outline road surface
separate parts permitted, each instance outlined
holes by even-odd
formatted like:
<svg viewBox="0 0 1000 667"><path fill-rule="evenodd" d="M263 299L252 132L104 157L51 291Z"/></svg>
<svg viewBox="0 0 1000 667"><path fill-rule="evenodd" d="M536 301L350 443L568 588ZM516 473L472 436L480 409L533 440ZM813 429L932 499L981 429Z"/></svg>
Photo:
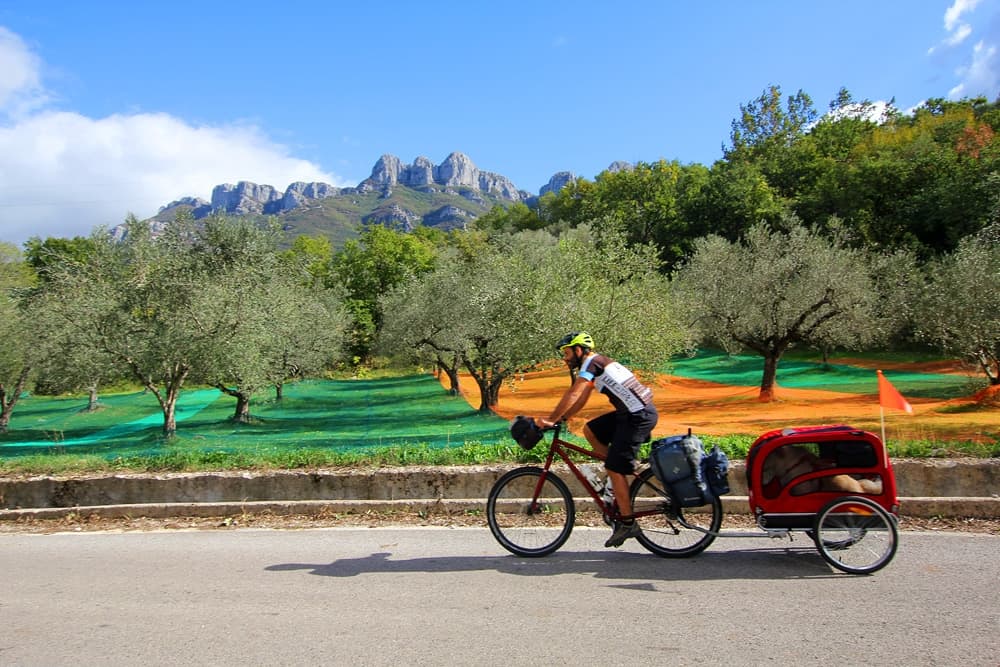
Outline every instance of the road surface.
<svg viewBox="0 0 1000 667"><path fill-rule="evenodd" d="M522 665L589 664L600 666L650 664L699 665L827 664L1000 666L1000 535L903 532L895 560L873 576L854 576L832 571L804 537L791 543L764 537L720 539L694 559L669 560L653 557L632 542L617 551L602 548L608 530L578 528L562 550L544 559L522 559L503 552L485 528L333 528L305 530L232 530L0 535L0 665Z"/></svg>

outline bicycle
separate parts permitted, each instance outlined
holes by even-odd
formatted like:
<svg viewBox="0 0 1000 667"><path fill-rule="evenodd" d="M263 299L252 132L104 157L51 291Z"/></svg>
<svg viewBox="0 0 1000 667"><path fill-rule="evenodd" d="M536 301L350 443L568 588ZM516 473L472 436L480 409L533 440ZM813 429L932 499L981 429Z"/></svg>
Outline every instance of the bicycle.
<svg viewBox="0 0 1000 667"><path fill-rule="evenodd" d="M549 429L553 434L543 467L525 466L512 470L501 476L493 486L488 497L486 512L491 533L505 549L520 557L542 557L555 552L567 541L573 529L576 515L575 501L565 481L551 469L558 456L585 489L608 525L621 518L616 503L605 503L600 493L570 456L573 452L602 462L606 458L589 447L579 446L559 438L563 423ZM645 548L660 557L689 557L704 551L718 535L723 516L721 501L716 496L699 507L680 507L648 466L638 471L629 489L635 518L639 521L642 531L635 539Z"/></svg>

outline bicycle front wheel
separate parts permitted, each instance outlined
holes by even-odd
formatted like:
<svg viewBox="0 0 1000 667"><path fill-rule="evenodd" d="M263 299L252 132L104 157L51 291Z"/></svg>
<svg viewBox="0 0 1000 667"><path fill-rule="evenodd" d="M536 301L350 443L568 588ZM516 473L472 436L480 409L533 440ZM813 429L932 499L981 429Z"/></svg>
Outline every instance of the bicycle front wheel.
<svg viewBox="0 0 1000 667"><path fill-rule="evenodd" d="M651 469L647 469L636 477L629 490L634 512L638 516L643 532L635 538L644 548L661 557L689 557L704 551L715 539L722 522L722 508L720 498L714 497L703 506L684 508L676 507L661 481L656 477Z"/></svg>
<svg viewBox="0 0 1000 667"><path fill-rule="evenodd" d="M549 555L562 546L570 535L574 524L575 508L569 489L564 482L550 471L530 466L515 469L503 475L494 485L488 497L486 512L490 529L497 541L507 550L521 557L537 557Z"/></svg>

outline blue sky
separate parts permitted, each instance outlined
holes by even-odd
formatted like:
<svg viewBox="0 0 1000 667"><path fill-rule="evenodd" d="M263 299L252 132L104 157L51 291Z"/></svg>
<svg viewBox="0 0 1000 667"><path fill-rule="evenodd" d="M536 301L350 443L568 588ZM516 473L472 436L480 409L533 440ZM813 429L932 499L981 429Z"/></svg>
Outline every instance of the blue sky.
<svg viewBox="0 0 1000 667"><path fill-rule="evenodd" d="M367 177L379 156L389 152L408 164L421 155L438 165L453 151L465 152L480 169L506 175L521 189L535 194L559 170L591 179L615 160L712 164L720 156L739 108L775 84L787 95L804 90L822 112L843 86L858 100L890 100L904 111L929 98L998 97L1000 85L1000 0L844 0L837 2L706 0L699 2L378 2L144 2L5 0L0 5L0 240L19 244L30 237L87 235L98 225L118 225L130 211L143 218L182 195L209 198L214 185L247 180L281 188L298 179L351 187Z"/></svg>

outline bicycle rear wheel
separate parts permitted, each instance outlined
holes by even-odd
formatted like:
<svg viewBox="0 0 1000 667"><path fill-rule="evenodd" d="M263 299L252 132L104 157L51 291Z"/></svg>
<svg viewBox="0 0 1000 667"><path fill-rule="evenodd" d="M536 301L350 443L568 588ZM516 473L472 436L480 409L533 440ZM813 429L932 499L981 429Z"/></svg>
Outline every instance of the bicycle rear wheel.
<svg viewBox="0 0 1000 667"><path fill-rule="evenodd" d="M847 573L856 574L869 574L886 566L894 557L898 544L898 532L895 519L881 506L867 498L848 496L830 502L816 517L813 533L815 543L821 555L830 565Z"/></svg>
<svg viewBox="0 0 1000 667"><path fill-rule="evenodd" d="M538 557L551 554L564 544L572 530L575 518L575 509L572 497L566 484L557 476L540 468L530 466L515 469L502 476L494 485L488 497L486 512L490 530L499 543L510 552L523 557Z"/></svg>
<svg viewBox="0 0 1000 667"><path fill-rule="evenodd" d="M639 518L643 532L636 538L643 547L660 557L689 557L704 551L715 539L722 522L722 506L718 497L713 497L711 501L700 507L680 508L675 506L663 484L653 473L650 468L638 475L631 485L630 492L634 513L656 512Z"/></svg>

